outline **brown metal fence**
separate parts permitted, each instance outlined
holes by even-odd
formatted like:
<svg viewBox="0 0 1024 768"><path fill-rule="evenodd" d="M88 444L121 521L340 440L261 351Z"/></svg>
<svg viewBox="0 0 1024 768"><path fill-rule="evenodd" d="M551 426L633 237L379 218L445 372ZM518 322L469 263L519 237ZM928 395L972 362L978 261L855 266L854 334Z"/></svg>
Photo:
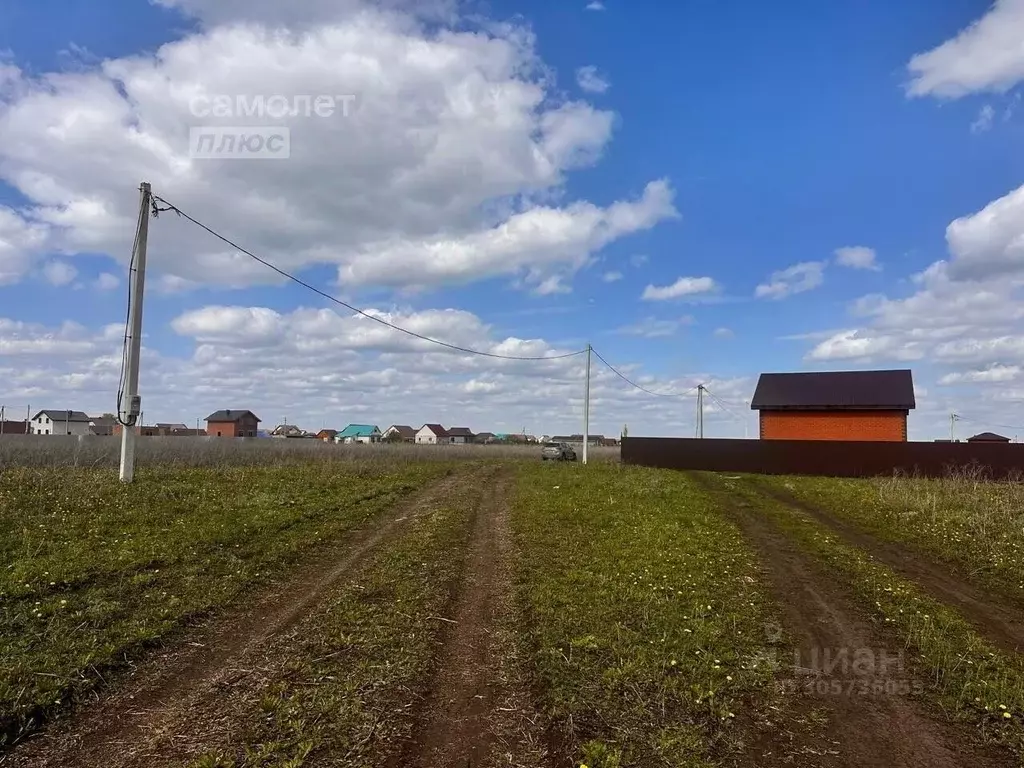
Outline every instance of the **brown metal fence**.
<svg viewBox="0 0 1024 768"><path fill-rule="evenodd" d="M859 477L886 475L898 473L939 478L966 467L976 467L993 479L1017 478L1024 475L1024 444L810 441L780 441L628 437L623 440L621 452L622 463L672 469L751 473Z"/></svg>

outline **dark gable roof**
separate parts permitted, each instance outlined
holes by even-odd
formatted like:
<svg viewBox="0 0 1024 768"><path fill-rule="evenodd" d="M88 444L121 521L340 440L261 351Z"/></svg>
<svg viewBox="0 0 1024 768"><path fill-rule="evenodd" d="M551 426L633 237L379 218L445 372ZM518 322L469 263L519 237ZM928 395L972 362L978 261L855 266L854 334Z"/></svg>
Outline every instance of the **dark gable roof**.
<svg viewBox="0 0 1024 768"><path fill-rule="evenodd" d="M223 423L228 422L235 423L239 421L247 415L252 416L257 422L261 421L250 410L220 410L215 412L206 418L206 421L211 422Z"/></svg>
<svg viewBox="0 0 1024 768"><path fill-rule="evenodd" d="M967 437L967 442L1010 442L1010 438L990 432L983 432L968 438Z"/></svg>
<svg viewBox="0 0 1024 768"><path fill-rule="evenodd" d="M445 428L438 424L432 424L428 423L423 425L431 430L436 437L446 437L450 435Z"/></svg>
<svg viewBox="0 0 1024 768"><path fill-rule="evenodd" d="M410 426L404 425L392 425L387 431L395 430L402 438L411 438L415 436L416 432L417 431Z"/></svg>
<svg viewBox="0 0 1024 768"><path fill-rule="evenodd" d="M474 436L470 429L463 427L453 427L448 430L448 436L455 437L472 437Z"/></svg>
<svg viewBox="0 0 1024 768"><path fill-rule="evenodd" d="M52 421L57 421L62 422L69 421L73 423L78 422L91 422L90 418L86 413L79 411L45 409L34 415L33 420L37 419L41 415L45 415Z"/></svg>
<svg viewBox="0 0 1024 768"><path fill-rule="evenodd" d="M792 373L767 373L761 375L751 404L752 410L785 410L818 409L845 410L871 409L882 410L910 410L916 407L911 370L906 370Z"/></svg>

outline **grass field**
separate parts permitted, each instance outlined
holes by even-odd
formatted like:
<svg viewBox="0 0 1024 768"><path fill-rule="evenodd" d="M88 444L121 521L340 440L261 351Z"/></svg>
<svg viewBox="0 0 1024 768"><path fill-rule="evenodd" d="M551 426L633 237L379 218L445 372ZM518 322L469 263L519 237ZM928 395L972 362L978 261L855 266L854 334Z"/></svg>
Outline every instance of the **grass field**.
<svg viewBox="0 0 1024 768"><path fill-rule="evenodd" d="M232 601L252 584L272 578L283 565L339 538L447 469L442 463L351 463L344 464L222 469L154 469L141 472L134 486L122 486L110 471L17 469L0 472L0 604L0 730L9 740L86 692L107 673L188 619Z"/></svg>
<svg viewBox="0 0 1024 768"><path fill-rule="evenodd" d="M736 712L747 715L771 696L772 670L756 661L769 650L765 629L775 618L759 579L755 558L736 528L717 512L707 495L678 473L614 467L583 473L575 467L531 468L522 470L514 520L521 556L520 590L528 608L528 643L532 650L543 709L565 758L579 757L587 766L705 766L734 750Z"/></svg>
<svg viewBox="0 0 1024 768"><path fill-rule="evenodd" d="M1024 599L1024 482L988 482L971 472L964 470L942 479L923 479L904 477L868 479L841 479L804 477L766 478L765 482L784 488L810 503L822 505L842 517L885 539L910 544L920 551L948 563L970 577L1015 599Z"/></svg>
<svg viewBox="0 0 1024 768"><path fill-rule="evenodd" d="M250 454L212 467L213 455L150 456L133 486L120 486L112 469L92 466L9 466L0 473L0 716L9 744L42 729L52 735L0 751L13 768L73 765L89 768L372 766L462 764L548 768L815 766L1018 765L1024 752L1024 612L1014 599L1021 576L1015 557L1021 541L1018 486L974 481L777 479L692 475L604 463L551 464L485 448L465 451L316 446L317 454ZM901 678L817 661L878 650L900 656Z"/></svg>

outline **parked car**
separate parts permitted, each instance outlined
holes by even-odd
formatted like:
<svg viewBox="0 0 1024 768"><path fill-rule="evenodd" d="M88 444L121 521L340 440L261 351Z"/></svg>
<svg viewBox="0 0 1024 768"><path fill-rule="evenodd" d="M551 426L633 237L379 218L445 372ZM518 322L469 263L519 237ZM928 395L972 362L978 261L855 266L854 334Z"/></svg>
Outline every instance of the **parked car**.
<svg viewBox="0 0 1024 768"><path fill-rule="evenodd" d="M543 444L541 454L542 460L569 461L577 461L576 453L572 446L566 443L547 442Z"/></svg>

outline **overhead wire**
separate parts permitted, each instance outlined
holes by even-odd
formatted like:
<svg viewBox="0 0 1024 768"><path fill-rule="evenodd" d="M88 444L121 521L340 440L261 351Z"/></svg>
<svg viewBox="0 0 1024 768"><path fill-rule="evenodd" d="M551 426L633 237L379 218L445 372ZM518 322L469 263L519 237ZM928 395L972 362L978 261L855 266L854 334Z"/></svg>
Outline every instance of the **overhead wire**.
<svg viewBox="0 0 1024 768"><path fill-rule="evenodd" d="M155 194L152 198L168 207L162 210L172 211L238 251L289 280L354 313L387 327L423 341L455 351L489 358L519 361L540 361L566 359L584 354L586 349L554 355L534 356L509 355L478 350L443 341L405 328L359 308L340 299L324 291L251 252L193 217L169 201Z"/></svg>
<svg viewBox="0 0 1024 768"><path fill-rule="evenodd" d="M684 398L697 391L698 387L693 388L684 393L664 393L652 391L633 381L608 362L597 350L592 349L593 354L610 370L621 379L633 387L650 395L659 397Z"/></svg>
<svg viewBox="0 0 1024 768"><path fill-rule="evenodd" d="M1000 424L971 418L956 414L956 420L970 422L982 426L995 427L1005 429L1019 430L1024 431L1024 426L1018 425L1012 425Z"/></svg>
<svg viewBox="0 0 1024 768"><path fill-rule="evenodd" d="M713 393L705 386L704 388L704 392L711 397L713 402L726 412L733 416L736 420L741 421L745 419L736 413L729 407L717 396Z"/></svg>

